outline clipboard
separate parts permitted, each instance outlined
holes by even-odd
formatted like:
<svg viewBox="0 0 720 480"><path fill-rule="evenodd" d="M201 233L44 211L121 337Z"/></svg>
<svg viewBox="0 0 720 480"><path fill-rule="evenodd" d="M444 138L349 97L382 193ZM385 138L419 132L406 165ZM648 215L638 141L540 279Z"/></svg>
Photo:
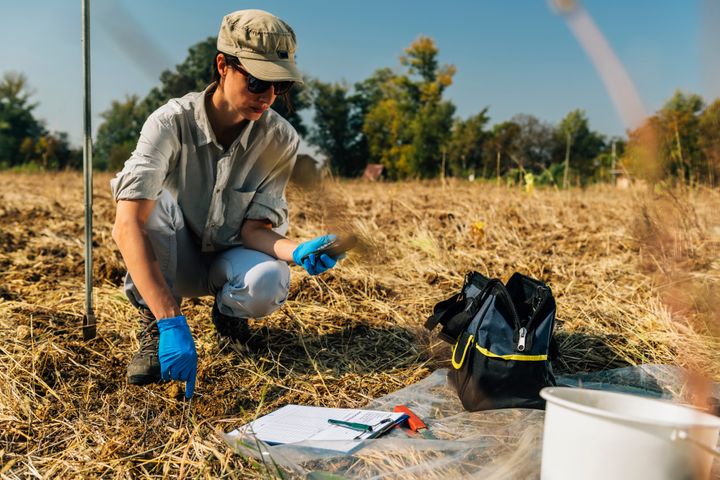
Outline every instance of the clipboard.
<svg viewBox="0 0 720 480"><path fill-rule="evenodd" d="M295 405L291 404L283 407L251 422L229 433L228 436L243 435L252 435L269 445L293 444L348 453L359 445L360 441L379 437L408 418L404 413L356 409L331 408ZM330 419L375 426L372 430L362 431L328 423Z"/></svg>

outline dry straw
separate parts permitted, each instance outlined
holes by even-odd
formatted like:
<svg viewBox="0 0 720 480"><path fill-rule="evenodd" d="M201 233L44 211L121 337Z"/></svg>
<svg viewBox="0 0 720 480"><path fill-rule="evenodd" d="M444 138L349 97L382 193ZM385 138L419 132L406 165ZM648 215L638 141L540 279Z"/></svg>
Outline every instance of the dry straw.
<svg viewBox="0 0 720 480"><path fill-rule="evenodd" d="M108 191L108 176L97 175L95 190L95 268L98 339L82 342L83 285L81 176L74 174L18 175L0 174L0 475L4 478L161 478L261 478L275 475L273 468L233 455L218 434L287 403L353 407L422 379L432 370L447 365L448 350L420 327L434 303L456 291L468 269L506 279L516 270L548 281L558 299L560 357L556 370L575 372L651 362L694 365L718 380L720 373L716 328L720 197L717 191L696 190L665 193L667 208L646 200L654 195L602 187L567 192L537 191L531 193L464 182L434 183L388 183L325 182L320 193L290 189L292 236L305 239L329 230L357 232L364 243L336 269L313 279L294 267L289 301L282 310L251 325L261 345L252 352L219 355L213 339L209 299L187 301L184 305L199 351L198 387L191 406L181 401L182 391L175 383L141 388L126 385L125 366L135 348L136 314L121 293L123 265L110 236L114 207ZM654 241L666 231L662 218L678 214L689 221L663 241ZM663 270L668 265L682 266L683 276ZM384 457L385 463L408 461Z"/></svg>

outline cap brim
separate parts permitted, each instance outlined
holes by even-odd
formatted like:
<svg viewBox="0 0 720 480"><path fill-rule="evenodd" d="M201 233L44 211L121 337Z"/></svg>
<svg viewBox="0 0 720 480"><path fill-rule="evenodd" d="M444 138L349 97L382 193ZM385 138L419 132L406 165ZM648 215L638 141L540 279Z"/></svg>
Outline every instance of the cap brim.
<svg viewBox="0 0 720 480"><path fill-rule="evenodd" d="M260 60L241 57L240 60L242 65L250 74L259 79L269 81L292 81L303 84L302 77L294 62L288 61L278 61Z"/></svg>

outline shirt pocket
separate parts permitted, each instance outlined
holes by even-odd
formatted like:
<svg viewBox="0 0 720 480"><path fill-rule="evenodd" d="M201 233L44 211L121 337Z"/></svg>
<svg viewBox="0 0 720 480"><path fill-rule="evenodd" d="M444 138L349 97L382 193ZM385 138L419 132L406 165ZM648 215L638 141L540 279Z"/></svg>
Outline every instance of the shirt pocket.
<svg viewBox="0 0 720 480"><path fill-rule="evenodd" d="M242 191L234 188L227 191L227 202L225 208L225 221L218 233L218 237L219 243L226 244L236 244L239 240L240 228L245 217L246 212L255 195L256 191Z"/></svg>

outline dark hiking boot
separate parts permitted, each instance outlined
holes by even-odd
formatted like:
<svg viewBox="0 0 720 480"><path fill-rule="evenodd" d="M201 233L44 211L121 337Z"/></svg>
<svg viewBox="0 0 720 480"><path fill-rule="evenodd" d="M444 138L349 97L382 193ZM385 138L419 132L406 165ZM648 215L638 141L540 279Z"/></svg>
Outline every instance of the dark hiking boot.
<svg viewBox="0 0 720 480"><path fill-rule="evenodd" d="M216 329L216 336L219 349L222 351L226 349L238 349L243 350L250 340L252 336L249 327L247 318L237 318L224 315L220 311L215 303L212 310L212 321Z"/></svg>
<svg viewBox="0 0 720 480"><path fill-rule="evenodd" d="M139 317L140 329L137 333L137 337L140 345L139 350L135 353L127 367L127 373L128 383L136 385L142 385L154 383L158 383L161 379L160 366L158 355L158 350L159 332L157 326L155 317L147 307L139 307Z"/></svg>

